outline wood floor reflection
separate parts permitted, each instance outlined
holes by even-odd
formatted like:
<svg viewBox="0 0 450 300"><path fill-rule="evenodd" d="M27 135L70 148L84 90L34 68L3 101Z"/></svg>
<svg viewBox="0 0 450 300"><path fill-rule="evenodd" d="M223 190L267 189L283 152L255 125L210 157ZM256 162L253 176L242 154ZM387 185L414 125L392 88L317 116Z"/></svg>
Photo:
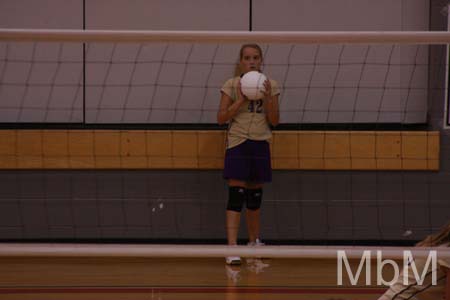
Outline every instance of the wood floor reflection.
<svg viewBox="0 0 450 300"><path fill-rule="evenodd" d="M342 286L337 286L337 274L336 261L332 259L248 259L239 267L226 266L223 258L206 258L202 259L184 258L117 258L91 257L87 258L59 257L55 258L29 257L2 257L0 261L0 300L20 299L47 300L58 299L88 300L118 299L187 300L193 299L204 300L254 300L259 299L276 300L326 300L330 299L355 300L377 299L383 291L383 287L365 286L365 278L360 278L359 286L351 286L347 280ZM356 271L358 262L353 262Z"/></svg>

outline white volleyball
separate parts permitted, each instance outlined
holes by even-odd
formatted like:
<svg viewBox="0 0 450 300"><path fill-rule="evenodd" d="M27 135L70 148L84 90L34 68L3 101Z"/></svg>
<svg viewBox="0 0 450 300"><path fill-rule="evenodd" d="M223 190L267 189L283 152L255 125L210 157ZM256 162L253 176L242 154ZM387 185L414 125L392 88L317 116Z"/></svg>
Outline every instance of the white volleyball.
<svg viewBox="0 0 450 300"><path fill-rule="evenodd" d="M243 75L241 79L241 89L243 94L250 100L258 100L263 98L264 96L263 92L265 91L264 82L268 79L264 74L257 71L250 71Z"/></svg>

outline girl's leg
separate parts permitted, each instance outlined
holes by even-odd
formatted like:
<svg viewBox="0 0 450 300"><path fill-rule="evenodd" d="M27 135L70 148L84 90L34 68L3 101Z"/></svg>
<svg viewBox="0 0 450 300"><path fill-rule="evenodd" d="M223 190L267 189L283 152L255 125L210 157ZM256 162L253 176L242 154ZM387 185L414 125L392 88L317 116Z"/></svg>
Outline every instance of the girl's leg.
<svg viewBox="0 0 450 300"><path fill-rule="evenodd" d="M246 182L232 179L228 179L229 191L229 199L226 214L226 228L228 244L231 245L237 245L237 238L239 229L240 221L241 210L245 201L247 195L246 190Z"/></svg>
<svg viewBox="0 0 450 300"><path fill-rule="evenodd" d="M237 245L237 237L239 229L240 221L240 212L236 212L231 210L227 210L226 213L226 223L227 239L228 245Z"/></svg>
<svg viewBox="0 0 450 300"><path fill-rule="evenodd" d="M248 187L247 191L248 195L246 213L248 234L250 243L255 243L260 237L260 207L262 195L262 190L263 184L248 184L247 187Z"/></svg>

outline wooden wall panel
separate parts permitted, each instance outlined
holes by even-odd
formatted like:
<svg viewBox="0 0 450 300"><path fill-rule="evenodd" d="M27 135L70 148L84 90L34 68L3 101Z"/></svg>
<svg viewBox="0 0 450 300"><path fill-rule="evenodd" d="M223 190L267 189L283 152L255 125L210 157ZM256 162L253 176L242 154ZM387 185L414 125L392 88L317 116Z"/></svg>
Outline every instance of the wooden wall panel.
<svg viewBox="0 0 450 300"><path fill-rule="evenodd" d="M126 131L112 130L1 130L0 135L0 169L219 169L223 168L223 160L226 144L226 133L222 131L161 131L139 130ZM287 170L439 170L439 132L415 131L411 132L341 131L275 131L271 145L273 168Z"/></svg>

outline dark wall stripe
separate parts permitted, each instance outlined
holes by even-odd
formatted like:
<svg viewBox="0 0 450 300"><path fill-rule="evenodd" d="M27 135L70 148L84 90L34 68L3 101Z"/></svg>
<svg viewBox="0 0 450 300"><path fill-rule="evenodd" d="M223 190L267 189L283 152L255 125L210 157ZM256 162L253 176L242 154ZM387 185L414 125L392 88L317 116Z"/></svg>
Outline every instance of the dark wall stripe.
<svg viewBox="0 0 450 300"><path fill-rule="evenodd" d="M86 122L86 45L84 42L83 44L83 88L82 86L83 92L83 119L82 123L85 124ZM86 28L86 4L85 0L83 0L83 30L87 29Z"/></svg>
<svg viewBox="0 0 450 300"><path fill-rule="evenodd" d="M253 0L249 0L249 31L252 31L252 4Z"/></svg>

